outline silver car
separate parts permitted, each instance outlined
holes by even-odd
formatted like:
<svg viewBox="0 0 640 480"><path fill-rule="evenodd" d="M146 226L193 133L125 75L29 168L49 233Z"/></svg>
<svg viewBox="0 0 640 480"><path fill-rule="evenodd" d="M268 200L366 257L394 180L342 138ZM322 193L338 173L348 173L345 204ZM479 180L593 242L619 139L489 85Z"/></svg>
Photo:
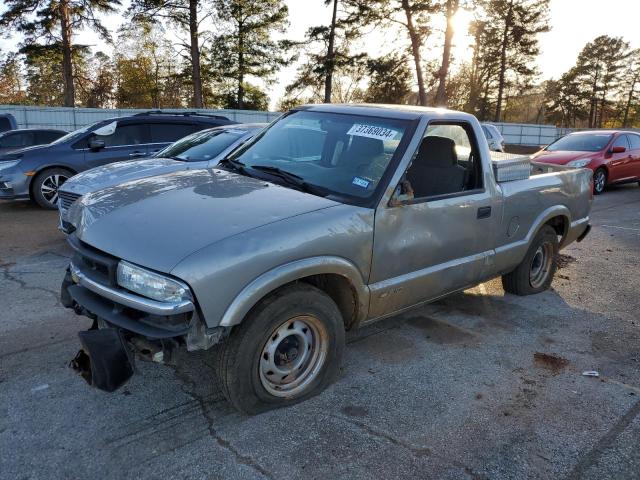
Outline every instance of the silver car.
<svg viewBox="0 0 640 480"><path fill-rule="evenodd" d="M501 133L496 126L488 123L482 123L482 129L488 143L490 151L505 152L505 141Z"/></svg>
<svg viewBox="0 0 640 480"><path fill-rule="evenodd" d="M265 128L268 124L260 123L236 124L198 131L181 139L159 151L151 158L143 160L134 160L112 163L82 172L72 177L58 188L58 207L60 215L60 224L64 225L69 206L84 194L121 183L151 176L189 169L215 166L221 159Z"/></svg>
<svg viewBox="0 0 640 480"><path fill-rule="evenodd" d="M506 292L524 296L546 290L554 277L558 249L587 236L591 203L591 172L584 169L562 169L535 175L527 156L492 162L480 123L469 114L416 107L313 105L292 110L222 161L218 168L183 170L135 180L86 194L72 205L68 214L68 239L75 252L62 286L62 304L94 319L94 329L80 333L82 348L74 360L75 368L94 386L112 392L133 374L133 353L158 362L168 362L175 349L198 350L213 348L221 386L229 401L241 411L254 413L304 400L322 391L337 377L345 347L345 332L501 275Z"/></svg>

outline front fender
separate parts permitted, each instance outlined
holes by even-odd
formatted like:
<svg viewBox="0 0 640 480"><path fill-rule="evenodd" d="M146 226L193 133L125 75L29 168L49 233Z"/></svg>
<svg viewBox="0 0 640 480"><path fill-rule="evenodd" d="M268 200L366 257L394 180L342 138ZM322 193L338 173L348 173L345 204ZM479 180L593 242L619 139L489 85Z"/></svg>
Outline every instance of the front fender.
<svg viewBox="0 0 640 480"><path fill-rule="evenodd" d="M250 310L264 297L278 288L292 282L309 276L323 274L336 274L346 278L353 287L357 297L358 309L358 316L357 321L361 321L367 316L369 303L369 291L357 267L352 263L344 258L333 256L320 256L295 261L277 267L259 276L243 289L235 298L225 312L219 325L229 327L240 324Z"/></svg>

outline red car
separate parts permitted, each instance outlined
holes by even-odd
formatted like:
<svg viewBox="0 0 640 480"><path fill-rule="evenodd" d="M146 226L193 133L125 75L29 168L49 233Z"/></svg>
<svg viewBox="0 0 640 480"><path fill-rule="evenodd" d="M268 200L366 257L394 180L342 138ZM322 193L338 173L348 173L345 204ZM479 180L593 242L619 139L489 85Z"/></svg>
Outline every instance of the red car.
<svg viewBox="0 0 640 480"><path fill-rule="evenodd" d="M532 158L538 162L588 168L593 171L594 194L601 194L606 186L615 183L626 183L640 181L640 134L626 131L600 130L598 131L585 131L572 133L557 140L536 154Z"/></svg>

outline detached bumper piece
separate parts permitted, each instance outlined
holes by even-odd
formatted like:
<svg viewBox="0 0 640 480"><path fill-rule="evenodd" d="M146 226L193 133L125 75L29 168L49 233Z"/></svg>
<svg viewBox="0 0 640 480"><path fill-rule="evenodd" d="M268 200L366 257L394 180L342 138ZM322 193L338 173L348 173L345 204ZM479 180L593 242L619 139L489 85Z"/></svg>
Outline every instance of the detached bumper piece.
<svg viewBox="0 0 640 480"><path fill-rule="evenodd" d="M82 348L69 365L90 385L104 391L113 392L128 381L134 373L134 360L133 353L127 346L118 330L109 328L89 330L79 333Z"/></svg>

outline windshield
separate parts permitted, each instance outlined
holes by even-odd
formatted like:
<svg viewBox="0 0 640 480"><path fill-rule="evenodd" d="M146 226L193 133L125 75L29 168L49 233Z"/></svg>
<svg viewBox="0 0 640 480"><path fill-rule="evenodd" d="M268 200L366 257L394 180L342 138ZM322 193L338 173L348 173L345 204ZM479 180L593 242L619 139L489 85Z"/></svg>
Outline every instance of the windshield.
<svg viewBox="0 0 640 480"><path fill-rule="evenodd" d="M549 145L546 149L548 151L575 151L594 152L602 150L609 142L612 136L611 134L576 134L574 135L568 135Z"/></svg>
<svg viewBox="0 0 640 480"><path fill-rule="evenodd" d="M249 132L244 129L235 129L221 129L207 130L195 133L177 141L159 152L155 156L175 159L190 162L207 161L216 157L238 140Z"/></svg>
<svg viewBox="0 0 640 480"><path fill-rule="evenodd" d="M334 194L362 200L371 197L378 186L405 133L411 125L409 121L354 115L305 111L297 111L284 117L271 126L257 141L233 155L233 160L257 171L263 172L276 169L295 176L307 185L320 188Z"/></svg>

